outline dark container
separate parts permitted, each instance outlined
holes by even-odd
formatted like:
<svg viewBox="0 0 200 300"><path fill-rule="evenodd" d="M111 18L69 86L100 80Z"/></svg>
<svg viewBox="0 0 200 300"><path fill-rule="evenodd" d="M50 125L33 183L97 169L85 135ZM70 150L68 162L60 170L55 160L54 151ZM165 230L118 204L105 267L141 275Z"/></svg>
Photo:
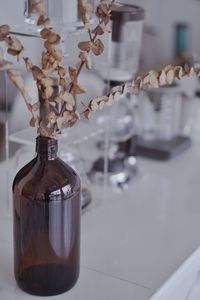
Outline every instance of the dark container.
<svg viewBox="0 0 200 300"><path fill-rule="evenodd" d="M39 137L38 136L36 146L37 156L17 173L13 183L14 229L14 271L16 280L21 289L28 293L36 295L45 296L57 295L67 291L75 285L79 275L80 253L80 181L78 175L70 167L57 157L57 140Z"/></svg>

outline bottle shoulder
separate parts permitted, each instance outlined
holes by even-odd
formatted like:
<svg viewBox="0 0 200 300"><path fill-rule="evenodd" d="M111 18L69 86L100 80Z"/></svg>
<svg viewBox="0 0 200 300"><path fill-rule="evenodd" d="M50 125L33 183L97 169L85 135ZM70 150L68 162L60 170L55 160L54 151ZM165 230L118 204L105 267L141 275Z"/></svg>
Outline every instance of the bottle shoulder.
<svg viewBox="0 0 200 300"><path fill-rule="evenodd" d="M63 200L64 198L68 198L77 194L80 190L80 180L78 176L74 170L68 165L59 158L52 160L40 160L36 157L19 171L16 176L13 183L13 193L22 196L36 200L40 201Z"/></svg>

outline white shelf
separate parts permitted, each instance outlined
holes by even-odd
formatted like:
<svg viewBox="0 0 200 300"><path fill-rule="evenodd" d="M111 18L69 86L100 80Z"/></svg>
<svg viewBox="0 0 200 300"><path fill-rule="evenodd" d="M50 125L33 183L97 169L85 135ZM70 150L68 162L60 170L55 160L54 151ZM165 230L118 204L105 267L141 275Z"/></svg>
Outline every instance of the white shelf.
<svg viewBox="0 0 200 300"><path fill-rule="evenodd" d="M76 126L72 128L69 128L64 131L62 135L59 139L61 141L66 142L69 144L78 144L88 140L88 139L93 138L105 132L105 128L98 128L89 122L81 122L81 125L80 123ZM35 145L35 140L37 135L36 130L35 128L28 127L8 136L8 140L11 142L19 143L19 144L32 146Z"/></svg>

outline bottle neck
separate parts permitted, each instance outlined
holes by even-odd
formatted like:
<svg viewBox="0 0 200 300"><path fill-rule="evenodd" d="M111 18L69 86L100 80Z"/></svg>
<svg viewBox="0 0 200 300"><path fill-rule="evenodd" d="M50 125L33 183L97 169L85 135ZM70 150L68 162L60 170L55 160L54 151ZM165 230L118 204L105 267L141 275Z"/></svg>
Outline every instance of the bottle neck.
<svg viewBox="0 0 200 300"><path fill-rule="evenodd" d="M53 160L57 158L58 147L58 143L57 140L45 137L39 136L38 136L36 140L36 151L39 159L46 160Z"/></svg>

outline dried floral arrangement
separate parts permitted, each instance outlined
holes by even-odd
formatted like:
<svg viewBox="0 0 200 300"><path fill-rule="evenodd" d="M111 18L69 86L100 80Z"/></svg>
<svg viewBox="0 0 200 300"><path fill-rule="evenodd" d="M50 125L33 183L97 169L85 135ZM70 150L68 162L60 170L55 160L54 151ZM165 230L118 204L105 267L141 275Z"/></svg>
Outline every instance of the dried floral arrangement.
<svg viewBox="0 0 200 300"><path fill-rule="evenodd" d="M101 0L96 8L96 15L99 23L92 30L90 22L90 16L92 13L92 8L86 0L77 0L80 14L82 20L85 28L88 32L88 40L79 43L78 47L80 51L79 56L80 62L74 67L62 67L63 54L61 50L58 46L61 39L59 35L50 26L50 21L46 15L44 0L30 0L32 10L38 14L38 18L37 25L44 26L40 33L41 37L44 41L44 50L41 56L41 62L40 66L34 65L24 53L24 47L18 39L10 34L10 27L7 25L0 26L0 41L5 43L7 49L7 53L18 58L17 60L23 59L26 65L28 71L32 73L33 78L36 82L40 97L38 102L34 102L29 94L26 90L20 71L13 69L13 65L10 61L4 60L3 52L0 49L0 71L6 71L9 78L14 84L22 95L25 101L26 105L32 116L30 126L37 127L38 135L55 138L62 133L63 128L71 127L84 117L89 119L93 113L115 103L121 95L128 93L137 94L142 90L152 88L157 88L160 86L171 85L175 80L179 80L183 77L196 75L200 78L200 69L195 69L186 65L185 67L168 65L163 70L152 70L145 74L136 77L132 82L112 88L107 95L96 97L90 101L86 107L83 103L83 109L81 112L77 110L75 96L86 92L85 88L79 85L78 80L79 75L84 66L90 70L92 67L91 54L98 56L104 51L104 45L99 37L105 33L110 33L109 23L112 9L122 4L112 0ZM59 90L56 96L54 90L55 80Z"/></svg>

